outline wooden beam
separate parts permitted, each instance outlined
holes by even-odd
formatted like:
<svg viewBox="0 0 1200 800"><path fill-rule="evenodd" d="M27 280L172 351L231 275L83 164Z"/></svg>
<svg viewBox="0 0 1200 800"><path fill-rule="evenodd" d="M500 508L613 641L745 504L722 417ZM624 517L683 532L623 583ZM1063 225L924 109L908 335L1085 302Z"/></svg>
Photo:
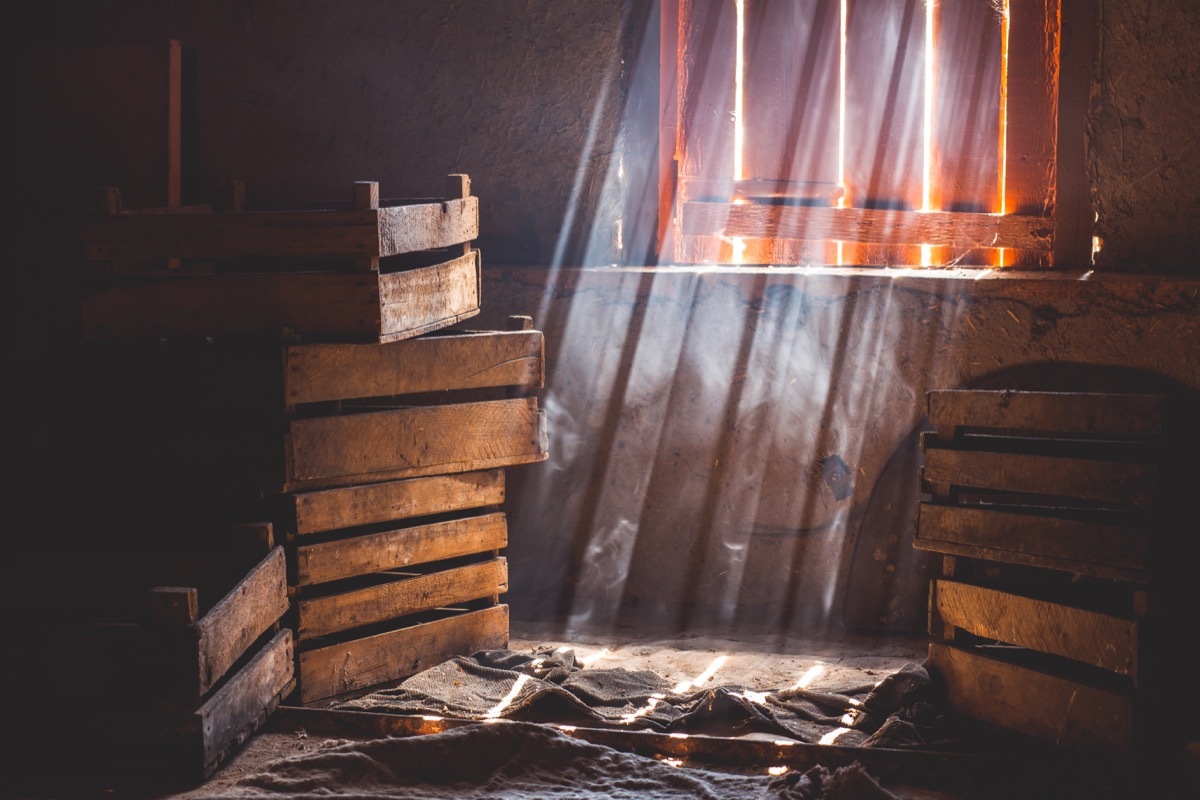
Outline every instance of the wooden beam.
<svg viewBox="0 0 1200 800"><path fill-rule="evenodd" d="M1044 217L951 212L924 212L854 208L834 208L810 206L765 205L688 202L683 205L683 235L715 236L814 241L839 240L850 242L888 244L925 244L958 248L988 248L1005 247L1045 251L1051 248L1054 221Z"/></svg>
<svg viewBox="0 0 1200 800"><path fill-rule="evenodd" d="M1061 0L1061 30L1058 86L1055 182L1055 240L1053 265L1058 268L1090 268L1092 260L1092 239L1095 217L1090 198L1090 178L1087 160L1089 116L1094 67L1098 49L1100 33L1098 0Z"/></svg>

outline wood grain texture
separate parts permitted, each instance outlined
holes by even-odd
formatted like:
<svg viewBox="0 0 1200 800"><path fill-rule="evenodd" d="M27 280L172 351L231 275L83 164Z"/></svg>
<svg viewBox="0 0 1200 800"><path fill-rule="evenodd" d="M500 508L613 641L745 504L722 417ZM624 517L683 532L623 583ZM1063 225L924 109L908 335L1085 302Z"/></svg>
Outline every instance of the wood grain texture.
<svg viewBox="0 0 1200 800"><path fill-rule="evenodd" d="M1008 124L1006 142L1007 184L1006 211L1017 214L1055 215L1055 148L1058 93L1057 88L1060 31L1059 14L1060 0L1029 0L1010 4L1008 75Z"/></svg>
<svg viewBox="0 0 1200 800"><path fill-rule="evenodd" d="M1067 658L1137 679L1138 669L1139 626L1136 621L1088 610L1035 599L1008 592L943 579L934 582L935 608L943 623L966 631L977 636Z"/></svg>
<svg viewBox="0 0 1200 800"><path fill-rule="evenodd" d="M542 387L544 379L544 336L539 330L475 332L413 338L379 345L365 344L320 344L287 346L284 352L284 394L286 403L295 405L341 399L394 396L439 391L508 386Z"/></svg>
<svg viewBox="0 0 1200 800"><path fill-rule="evenodd" d="M505 474L501 469L435 476L294 494L293 497L295 534L301 535L471 508L503 504L505 497Z"/></svg>
<svg viewBox="0 0 1200 800"><path fill-rule="evenodd" d="M920 505L914 546L924 550L1016 564L1038 566L1101 578L1112 578L1142 583L1149 580L1147 560L1148 531L1144 528L1027 513L925 503Z"/></svg>
<svg viewBox="0 0 1200 800"><path fill-rule="evenodd" d="M694 235L816 241L823 240L886 244L925 244L958 248L1017 248L1036 251L1047 251L1052 245L1052 220L1043 217L959 212L919 212L903 210L772 205L734 205L719 203L688 202L682 205L682 233Z"/></svg>
<svg viewBox="0 0 1200 800"><path fill-rule="evenodd" d="M411 408L295 420L289 424L289 459L286 470L286 490L313 486L352 483L478 470L542 460L546 457L541 420L534 397Z"/></svg>
<svg viewBox="0 0 1200 800"><path fill-rule="evenodd" d="M1083 684L1036 670L1008 663L949 645L930 642L928 660L932 671L944 683L948 701L953 709L975 719L1073 749L1100 754L1127 755L1133 746L1135 725L1135 706L1132 696Z"/></svg>
<svg viewBox="0 0 1200 800"><path fill-rule="evenodd" d="M306 703L404 678L459 655L469 655L482 649L494 649L506 646L509 638L509 610L506 604L484 609L300 653L298 660L300 702Z"/></svg>
<svg viewBox="0 0 1200 800"><path fill-rule="evenodd" d="M289 607L285 555L282 547L277 546L235 587L206 614L196 622L198 648L199 694L203 695L218 682L254 641L285 614Z"/></svg>
<svg viewBox="0 0 1200 800"><path fill-rule="evenodd" d="M504 593L508 591L508 573L506 559L496 558L487 561L310 600L302 600L297 603L298 621L295 635L301 641L370 624L383 622L426 611Z"/></svg>
<svg viewBox="0 0 1200 800"><path fill-rule="evenodd" d="M471 251L450 261L436 265L381 275L379 280L381 311L381 341L404 339L443 328L479 313L481 256L478 251Z"/></svg>
<svg viewBox="0 0 1200 800"><path fill-rule="evenodd" d="M1001 491L1028 493L1095 501L1107 501L1117 506L1147 507L1153 504L1157 469L1155 465L1014 453L1004 453L930 448L925 451L924 479L932 483L945 483L955 486Z"/></svg>
<svg viewBox="0 0 1200 800"><path fill-rule="evenodd" d="M1168 399L1160 395L1009 391L999 390L938 390L927 393L928 412L932 423L939 428L955 426L1014 430L1044 433L1083 433L1101 435L1139 437L1154 437L1163 435Z"/></svg>
<svg viewBox="0 0 1200 800"><path fill-rule="evenodd" d="M416 526L349 538L332 542L299 546L296 551L296 586L304 586L461 556L497 550L507 546L507 522L503 512L480 516Z"/></svg>

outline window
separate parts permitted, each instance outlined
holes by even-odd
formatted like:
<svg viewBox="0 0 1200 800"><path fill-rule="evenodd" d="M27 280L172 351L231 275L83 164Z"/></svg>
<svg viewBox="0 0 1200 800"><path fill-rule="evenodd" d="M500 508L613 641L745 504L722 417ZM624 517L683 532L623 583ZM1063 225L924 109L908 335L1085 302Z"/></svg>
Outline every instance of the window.
<svg viewBox="0 0 1200 800"><path fill-rule="evenodd" d="M663 0L661 137L660 260L693 263L1028 267L1084 265L1091 260L1091 222L1086 195L1084 122L1095 37L1094 0Z"/></svg>

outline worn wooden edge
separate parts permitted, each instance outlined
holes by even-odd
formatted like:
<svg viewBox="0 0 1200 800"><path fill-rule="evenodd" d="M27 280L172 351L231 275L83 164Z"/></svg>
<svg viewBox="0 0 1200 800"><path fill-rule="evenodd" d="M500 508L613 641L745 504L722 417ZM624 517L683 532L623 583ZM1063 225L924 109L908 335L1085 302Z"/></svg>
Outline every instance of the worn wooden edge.
<svg viewBox="0 0 1200 800"><path fill-rule="evenodd" d="M556 724L549 724L555 730L576 739L652 758L676 758L693 767L718 765L766 770L777 766L801 773L819 765L831 770L859 763L884 785L928 786L932 788L985 788L992 792L1009 788L1013 797L1040 796L1028 789L1042 790L1073 765L1103 766L1073 754L1021 754L954 752L925 749L870 748L812 744L784 738L769 740ZM506 725L508 720L484 721L284 705L271 717L266 729L279 733L301 732L329 737L368 739L432 735L469 726L489 724Z"/></svg>
<svg viewBox="0 0 1200 800"><path fill-rule="evenodd" d="M379 257L385 257L418 251L443 248L470 241L478 237L478 198L474 196L449 198L439 203L396 205L379 208Z"/></svg>
<svg viewBox="0 0 1200 800"><path fill-rule="evenodd" d="M407 677L458 655L468 655L481 650L505 647L509 640L509 610L506 604L487 608L300 653L298 658L300 703L305 704Z"/></svg>
<svg viewBox="0 0 1200 800"><path fill-rule="evenodd" d="M505 473L500 468L482 471L433 476L299 493L291 495L295 535L303 536L309 534L447 512L503 504L505 497Z"/></svg>
<svg viewBox="0 0 1200 800"><path fill-rule="evenodd" d="M296 603L297 613L296 637L301 641L440 608L505 593L508 589L508 574L506 558L494 558L486 561L310 600L300 600Z"/></svg>
<svg viewBox="0 0 1200 800"><path fill-rule="evenodd" d="M930 212L810 206L736 204L693 201L682 203L682 234L689 235L867 243L916 245L925 244L958 248L1013 248L1035 251L1048 251L1052 246L1053 220L1045 217L957 212Z"/></svg>
<svg viewBox="0 0 1200 800"><path fill-rule="evenodd" d="M965 556L979 553L978 557L1037 566L1043 565L1080 574L1145 582L1149 576L1147 554L1149 532L1143 528L973 507L921 503L918 507L918 516L914 547Z"/></svg>
<svg viewBox="0 0 1200 800"><path fill-rule="evenodd" d="M198 645L199 695L205 694L217 683L255 640L286 613L289 607L286 559L283 546L276 546L245 578L196 622Z"/></svg>
<svg viewBox="0 0 1200 800"><path fill-rule="evenodd" d="M1148 508L1154 504L1158 470L1153 464L1018 453L1007 453L927 447L924 453L924 480L930 483L997 491L1028 493L1101 502L1108 501L1117 506Z"/></svg>
<svg viewBox="0 0 1200 800"><path fill-rule="evenodd" d="M1131 677L1136 683L1138 676L1138 656L1140 627L1138 621L1023 596L1015 593L948 580L936 580L935 600L937 612L943 624L950 625L982 638L995 640L1066 658Z"/></svg>
<svg viewBox="0 0 1200 800"><path fill-rule="evenodd" d="M236 675L216 692L195 714L201 732L203 752L202 760L204 777L210 775L225 756L263 725L267 717L290 691L294 682L294 648L292 630L285 628L279 631Z"/></svg>
<svg viewBox="0 0 1200 800"><path fill-rule="evenodd" d="M489 514L413 526L315 544L301 545L296 548L294 586L303 587L353 577L501 549L508 545L507 517L502 511Z"/></svg>
<svg viewBox="0 0 1200 800"><path fill-rule="evenodd" d="M930 642L927 662L938 680L944 685L947 702L955 711L977 720L1069 748L1121 757L1132 756L1137 720L1133 694L1111 691L979 654L952 645Z"/></svg>
<svg viewBox="0 0 1200 800"><path fill-rule="evenodd" d="M927 393L928 414L933 425L940 430L945 427L989 428L1065 434L1076 433L1121 436L1155 437L1163 435L1169 400L1163 395L1017 391L1007 390L936 390Z"/></svg>
<svg viewBox="0 0 1200 800"><path fill-rule="evenodd" d="M541 387L544 373L544 335L539 331L488 331L484 332L456 332L441 336L407 338L383 344L308 344L287 346L284 351L284 401L291 405L371 397L388 397L439 391L511 386Z"/></svg>

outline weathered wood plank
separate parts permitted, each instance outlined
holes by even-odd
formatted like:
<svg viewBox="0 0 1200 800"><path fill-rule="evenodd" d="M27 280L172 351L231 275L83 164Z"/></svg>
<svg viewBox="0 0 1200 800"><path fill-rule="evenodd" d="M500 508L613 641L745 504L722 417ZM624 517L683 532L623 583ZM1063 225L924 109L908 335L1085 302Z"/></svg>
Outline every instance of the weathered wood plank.
<svg viewBox="0 0 1200 800"><path fill-rule="evenodd" d="M296 634L300 641L362 626L400 618L405 616L507 592L508 588L508 574L506 558L496 558L488 561L310 600L302 600L297 603L298 619Z"/></svg>
<svg viewBox="0 0 1200 800"><path fill-rule="evenodd" d="M501 504L505 497L505 475L501 469L444 475L293 494L295 534L302 535L445 512Z"/></svg>
<svg viewBox="0 0 1200 800"><path fill-rule="evenodd" d="M1066 518L980 508L947 506L925 503L920 505L914 546L920 549L1010 563L1039 566L1092 576L1144 582L1148 579L1147 564L1148 533L1144 528Z"/></svg>
<svg viewBox="0 0 1200 800"><path fill-rule="evenodd" d="M260 727L268 715L279 702L294 676L293 638L291 629L283 629L228 682L217 691L195 714L202 737L202 761L204 776L211 774L222 758Z"/></svg>
<svg viewBox="0 0 1200 800"><path fill-rule="evenodd" d="M991 639L1078 661L1137 679L1138 675L1139 626L1136 621L1088 610L1035 599L1003 591L943 579L935 581L934 593L936 610L942 622L986 639Z"/></svg>
<svg viewBox="0 0 1200 800"><path fill-rule="evenodd" d="M264 333L277 334L286 329L296 334L341 337L374 342L408 338L445 327L479 313L478 260L475 252L443 264L384 274L369 272L330 272L223 274L149 278L92 288L82 302L84 337L100 339L216 336Z"/></svg>
<svg viewBox="0 0 1200 800"><path fill-rule="evenodd" d="M929 645L928 660L932 670L944 683L948 702L954 710L978 720L1076 750L1121 756L1130 753L1134 741L1135 707L1133 696L1080 683L1029 668L1015 665L955 647L934 642Z"/></svg>
<svg viewBox="0 0 1200 800"><path fill-rule="evenodd" d="M541 331L479 332L413 338L379 345L343 344L293 345L284 349L284 401L293 405L343 399L396 396L417 393L505 386L541 387L544 379L544 337Z"/></svg>
<svg viewBox="0 0 1200 800"><path fill-rule="evenodd" d="M925 453L924 479L930 482L989 490L1028 493L1093 501L1107 501L1117 505L1143 508L1153 505L1157 470L1156 465L1027 454L928 448Z"/></svg>
<svg viewBox="0 0 1200 800"><path fill-rule="evenodd" d="M1008 122L1006 129L1006 211L1018 214L1052 214L1055 206L1054 187L1057 87L1060 28L1059 17L1060 0L1030 0L1010 5L1007 94Z"/></svg>
<svg viewBox="0 0 1200 800"><path fill-rule="evenodd" d="M1002 247L1044 251L1050 248L1053 231L1051 219L1033 216L956 212L920 212L890 209L834 208L810 206L762 205L689 202L682 206L682 231L684 235L694 235L815 241L834 240L862 243L895 244L926 244L959 248Z"/></svg>
<svg viewBox="0 0 1200 800"><path fill-rule="evenodd" d="M295 420L290 423L285 490L334 484L346 484L485 469L542 460L547 456L535 397L421 407Z"/></svg>
<svg viewBox="0 0 1200 800"><path fill-rule="evenodd" d="M300 702L306 703L404 678L459 655L468 655L483 649L494 649L506 646L509 639L509 610L506 604L484 609L300 653L299 658L299 684Z"/></svg>
<svg viewBox="0 0 1200 800"><path fill-rule="evenodd" d="M286 613L289 607L286 562L283 548L277 546L206 614L196 622L198 645L199 692L202 696L217 683L255 640Z"/></svg>
<svg viewBox="0 0 1200 800"><path fill-rule="evenodd" d="M1037 392L997 390L939 390L927 393L928 412L932 423L938 428L953 427L991 428L1044 433L1085 434L1137 437L1154 437L1163 435L1168 399L1161 395Z"/></svg>
<svg viewBox="0 0 1200 800"><path fill-rule="evenodd" d="M96 217L86 224L83 232L85 257L89 260L146 260L164 258L201 259L273 257L345 256L379 258L424 250L444 248L478 237L478 201L475 196L430 203L361 209L326 209L303 211L248 211L240 213L186 214L121 214Z"/></svg>
<svg viewBox="0 0 1200 800"><path fill-rule="evenodd" d="M456 557L500 549L507 546L507 521L503 512L480 516L404 528L330 542L296 547L296 586L304 586Z"/></svg>

